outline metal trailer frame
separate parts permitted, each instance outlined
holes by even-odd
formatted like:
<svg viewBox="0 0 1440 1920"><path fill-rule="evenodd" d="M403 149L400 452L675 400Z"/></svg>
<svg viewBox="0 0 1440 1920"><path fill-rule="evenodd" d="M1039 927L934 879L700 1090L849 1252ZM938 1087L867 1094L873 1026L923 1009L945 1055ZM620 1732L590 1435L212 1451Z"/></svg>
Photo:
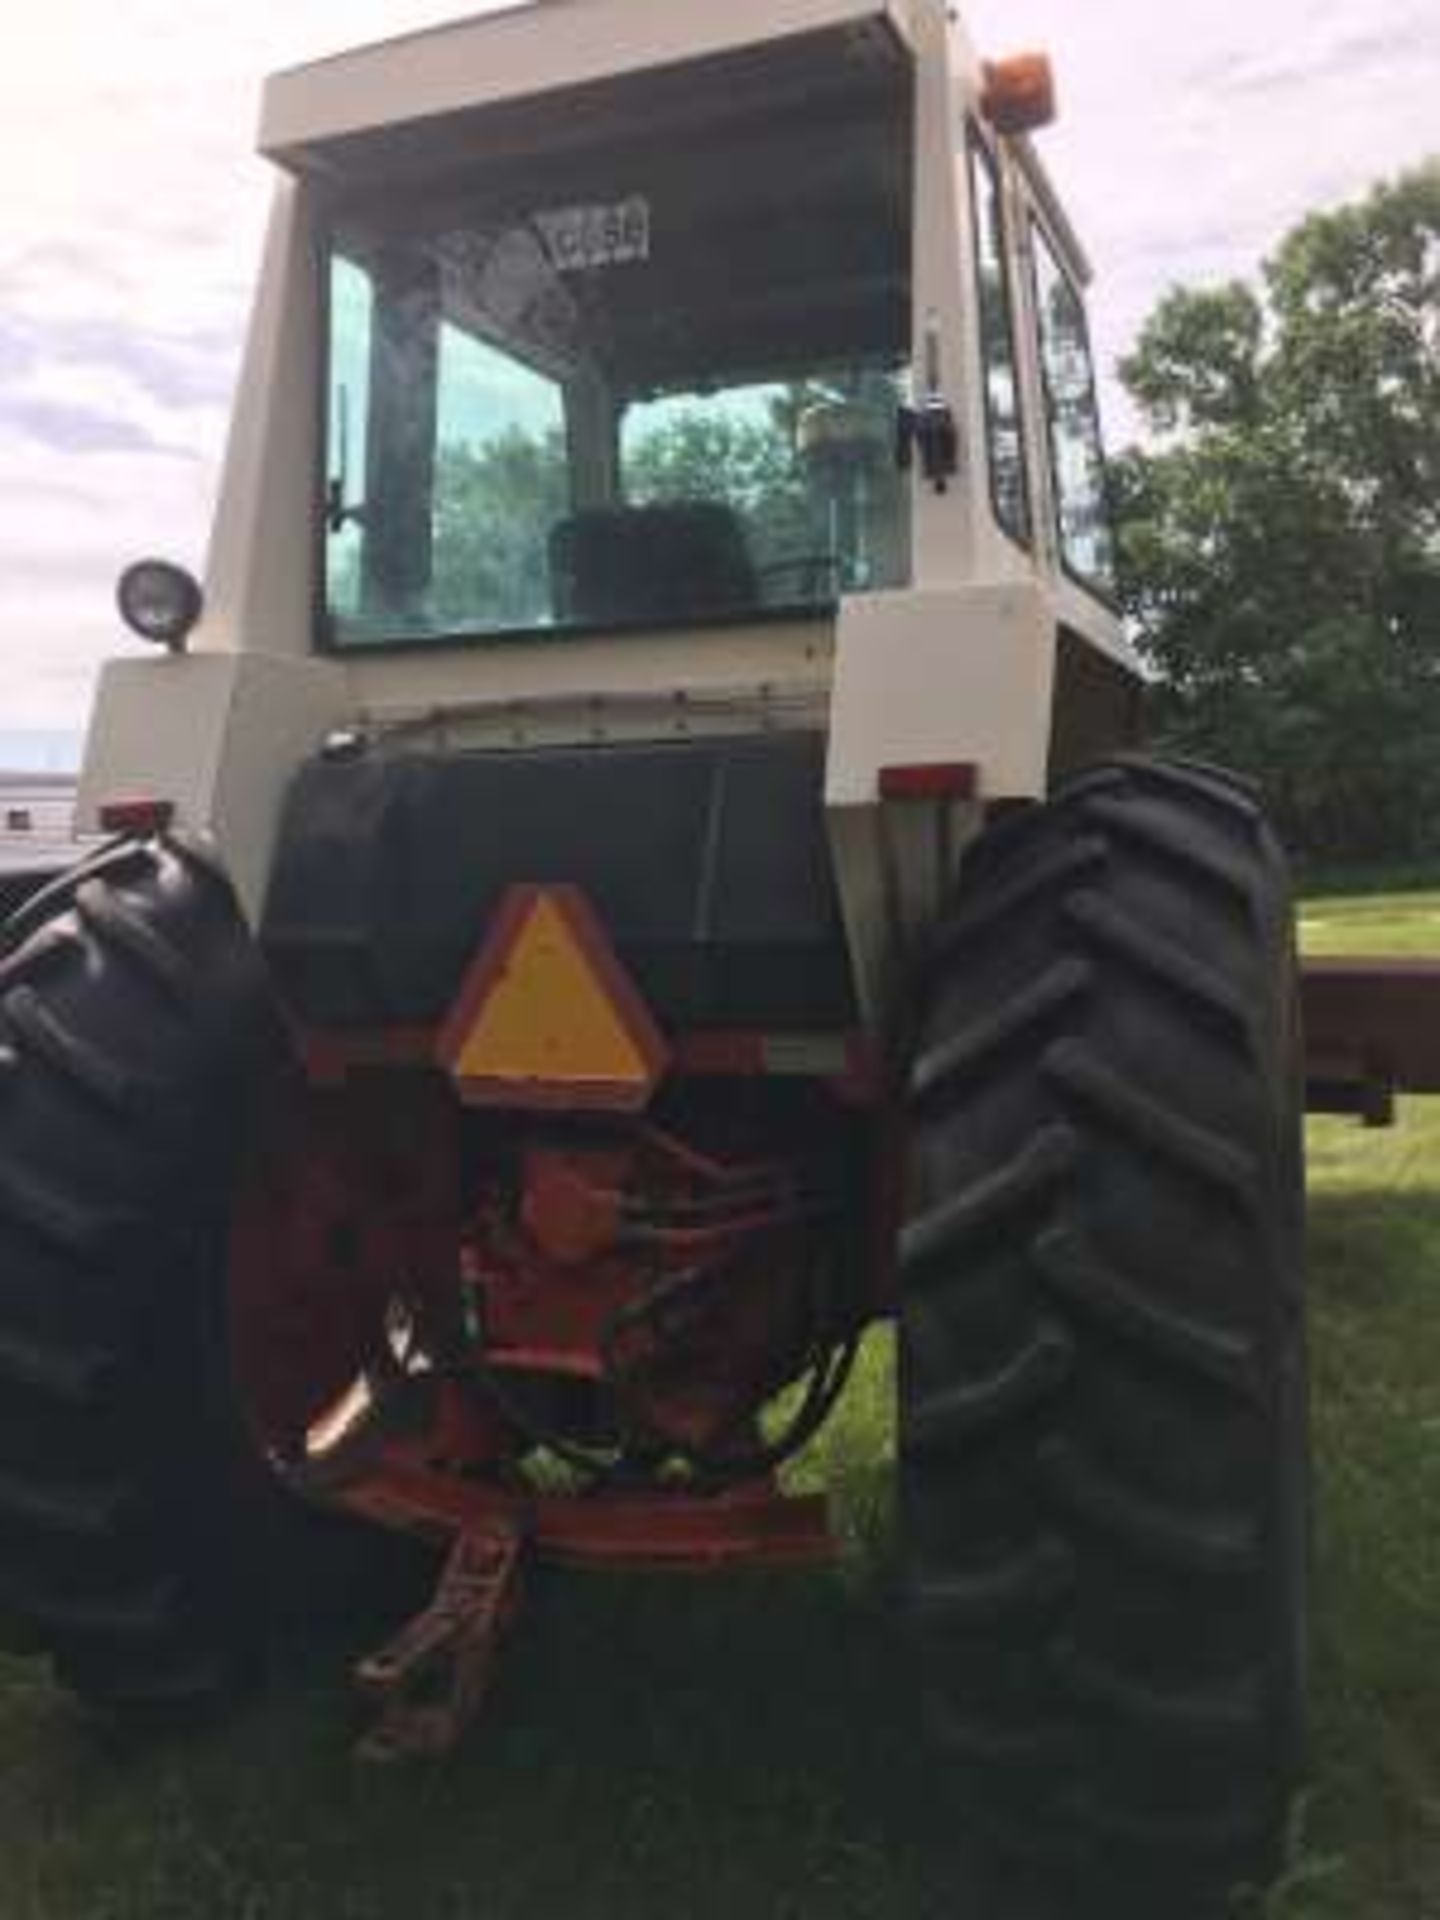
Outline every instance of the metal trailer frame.
<svg viewBox="0 0 1440 1920"><path fill-rule="evenodd" d="M1356 1115L1373 1127L1394 1122L1396 1093L1440 1094L1440 958L1359 958L1310 960L1303 969L1303 983L1309 1110Z"/></svg>

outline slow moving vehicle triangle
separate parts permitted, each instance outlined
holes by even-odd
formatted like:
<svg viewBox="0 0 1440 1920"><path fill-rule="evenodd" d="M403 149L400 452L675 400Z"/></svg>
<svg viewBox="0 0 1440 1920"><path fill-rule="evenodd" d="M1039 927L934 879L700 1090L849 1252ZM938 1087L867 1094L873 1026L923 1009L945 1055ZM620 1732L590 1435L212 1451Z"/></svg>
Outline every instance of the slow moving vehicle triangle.
<svg viewBox="0 0 1440 1920"><path fill-rule="evenodd" d="M578 1106L631 1112L647 1105L668 1057L665 1043L584 896L574 887L521 886L510 890L440 1037L441 1062L455 1079L467 1104L528 1107Z"/></svg>

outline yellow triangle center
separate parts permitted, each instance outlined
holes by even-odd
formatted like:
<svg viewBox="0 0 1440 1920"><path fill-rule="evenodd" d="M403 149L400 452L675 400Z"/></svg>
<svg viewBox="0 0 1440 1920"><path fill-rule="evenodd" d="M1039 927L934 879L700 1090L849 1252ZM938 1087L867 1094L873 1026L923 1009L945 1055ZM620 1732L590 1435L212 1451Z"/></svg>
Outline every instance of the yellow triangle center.
<svg viewBox="0 0 1440 1920"><path fill-rule="evenodd" d="M647 1063L603 981L555 902L542 894L531 907L459 1053L455 1068L461 1078L568 1083L593 1082L616 1083L645 1082L649 1076Z"/></svg>

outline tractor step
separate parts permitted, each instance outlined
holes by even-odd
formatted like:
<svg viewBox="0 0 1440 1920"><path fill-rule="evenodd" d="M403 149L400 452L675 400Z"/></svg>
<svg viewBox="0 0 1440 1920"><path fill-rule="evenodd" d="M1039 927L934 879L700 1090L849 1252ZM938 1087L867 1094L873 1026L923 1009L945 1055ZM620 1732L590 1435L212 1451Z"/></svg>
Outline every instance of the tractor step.
<svg viewBox="0 0 1440 1920"><path fill-rule="evenodd" d="M362 1661L356 1671L357 1688L378 1713L376 1724L357 1746L357 1758L376 1765L443 1757L453 1752L481 1709L493 1677L500 1642L517 1617L522 1599L527 1540L521 1524L498 1519L458 1534L431 1605L377 1653Z"/></svg>

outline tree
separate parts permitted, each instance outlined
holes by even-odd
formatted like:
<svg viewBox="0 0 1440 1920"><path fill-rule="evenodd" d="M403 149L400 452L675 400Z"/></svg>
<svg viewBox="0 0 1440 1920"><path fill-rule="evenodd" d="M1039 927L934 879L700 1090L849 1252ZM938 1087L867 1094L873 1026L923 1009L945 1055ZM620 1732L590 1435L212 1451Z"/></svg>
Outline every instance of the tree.
<svg viewBox="0 0 1440 1920"><path fill-rule="evenodd" d="M890 373L871 369L778 385L762 399L753 395L748 407L716 407L694 399L679 404L663 423L648 425L626 444L622 478L628 503L712 499L736 509L745 523L747 541L765 592L822 595L868 583L873 568L884 576L887 562L876 551L887 498L898 492L892 470L897 387ZM848 450L835 449L830 459L801 453L807 419L824 412L847 416Z"/></svg>
<svg viewBox="0 0 1440 1920"><path fill-rule="evenodd" d="M1309 854L1362 859L1440 851L1440 159L1351 206L1306 219L1266 265L1260 291L1242 284L1173 292L1161 303L1120 372L1149 432L1115 467L1122 600L1156 680L1156 711L1168 745L1234 766L1261 779L1295 844Z"/></svg>
<svg viewBox="0 0 1440 1920"><path fill-rule="evenodd" d="M796 449L801 416L816 404L844 402L872 420L876 447L890 450L896 393L889 376L861 374L826 383L793 383L748 406L719 407L698 398L676 403L623 437L622 496L629 505L716 499L739 512L764 590L778 594L828 591L835 583L823 569L833 535L824 495ZM499 631L544 625L550 613L550 530L571 511L567 448L562 430L535 433L513 423L486 440L442 444L436 459L434 506L434 578L426 615L438 631L482 623ZM332 561L332 605L350 607L359 599L359 542L351 541ZM840 532L858 545L855 528L841 525Z"/></svg>
<svg viewBox="0 0 1440 1920"><path fill-rule="evenodd" d="M544 624L550 608L548 538L551 526L569 510L565 440L559 429L535 435L514 424L477 446L443 445L437 455L435 483L433 617L437 628L462 630L479 616L493 629L521 629Z"/></svg>
<svg viewBox="0 0 1440 1920"><path fill-rule="evenodd" d="M677 410L663 425L652 426L627 445L624 463L625 498L631 504L705 500L721 501L740 512L750 530L757 564L763 567L789 553L810 551L819 543L812 497L794 453L792 434L781 430L781 422L745 418L692 403Z"/></svg>

